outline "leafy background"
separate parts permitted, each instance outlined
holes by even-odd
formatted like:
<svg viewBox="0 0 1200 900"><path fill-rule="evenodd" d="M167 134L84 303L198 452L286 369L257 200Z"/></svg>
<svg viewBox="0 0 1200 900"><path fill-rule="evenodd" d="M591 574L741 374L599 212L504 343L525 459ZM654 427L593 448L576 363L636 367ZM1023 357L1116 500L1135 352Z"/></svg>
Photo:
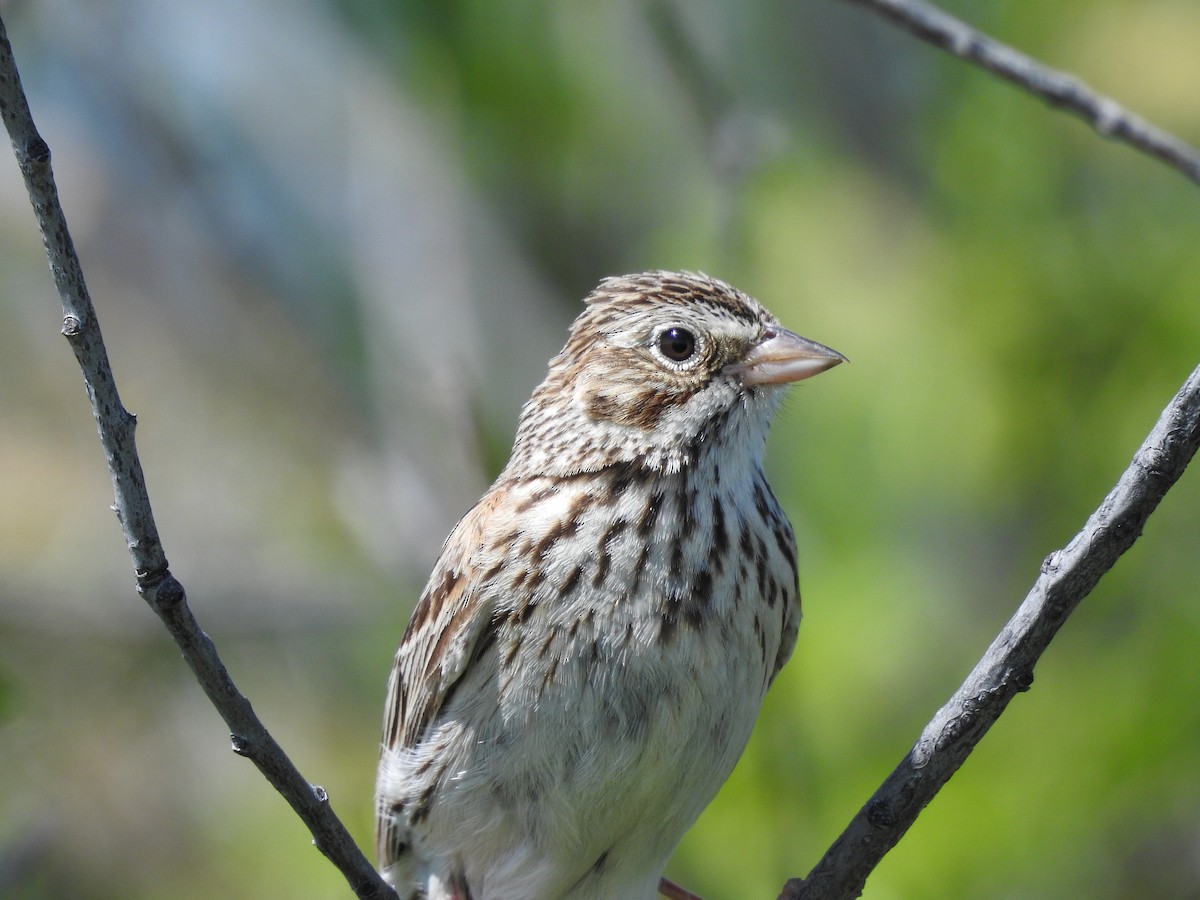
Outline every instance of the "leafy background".
<svg viewBox="0 0 1200 900"><path fill-rule="evenodd" d="M443 536L503 463L518 412L586 292L603 275L656 267L705 269L757 295L792 328L844 351L854 362L794 391L769 444L772 479L798 530L807 613L796 659L777 683L743 764L676 854L669 874L711 899L773 897L786 877L805 873L909 745L1025 595L1045 554L1066 542L1102 497L1198 356L1200 193L1176 174L842 3L482 2L11 0L2 7L98 307L126 405L140 416L139 443L167 552L199 615L267 724L366 845L380 708L391 651ZM229 743L158 623L134 595L101 456L16 166L0 164L0 893L13 897L348 897L291 813ZM1197 531L1200 482L1192 472L1165 501L1141 541L1063 629L1036 678L868 884L866 897L1177 897L1200 894L1200 709ZM1191 0L1079 0L1037 5L959 1L946 6L996 35L1082 78L1193 142L1200 141L1200 8Z"/></svg>

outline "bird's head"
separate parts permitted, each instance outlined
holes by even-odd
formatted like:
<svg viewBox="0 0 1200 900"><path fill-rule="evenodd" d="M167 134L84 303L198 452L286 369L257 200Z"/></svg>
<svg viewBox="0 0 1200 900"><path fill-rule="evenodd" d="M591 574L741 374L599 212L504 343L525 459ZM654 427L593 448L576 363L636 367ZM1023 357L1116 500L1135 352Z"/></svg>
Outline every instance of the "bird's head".
<svg viewBox="0 0 1200 900"><path fill-rule="evenodd" d="M752 298L719 280L693 273L651 272L605 279L586 299L586 308L572 325L566 346L550 363L549 373L523 410L509 471L514 474L573 474L619 463L634 463L659 471L675 471L693 461L703 447L718 444L741 447L757 460L783 386L822 372L846 359L840 353L782 328L776 318Z"/></svg>

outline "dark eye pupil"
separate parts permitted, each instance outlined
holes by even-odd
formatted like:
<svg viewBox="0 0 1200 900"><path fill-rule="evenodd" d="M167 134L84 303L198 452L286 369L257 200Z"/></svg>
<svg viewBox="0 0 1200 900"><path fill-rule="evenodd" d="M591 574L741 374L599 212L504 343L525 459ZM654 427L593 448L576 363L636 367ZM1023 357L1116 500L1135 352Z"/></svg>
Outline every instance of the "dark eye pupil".
<svg viewBox="0 0 1200 900"><path fill-rule="evenodd" d="M663 332L659 339L659 347L664 356L674 361L683 361L692 356L695 351L696 343L694 335L688 330L676 327L672 327Z"/></svg>

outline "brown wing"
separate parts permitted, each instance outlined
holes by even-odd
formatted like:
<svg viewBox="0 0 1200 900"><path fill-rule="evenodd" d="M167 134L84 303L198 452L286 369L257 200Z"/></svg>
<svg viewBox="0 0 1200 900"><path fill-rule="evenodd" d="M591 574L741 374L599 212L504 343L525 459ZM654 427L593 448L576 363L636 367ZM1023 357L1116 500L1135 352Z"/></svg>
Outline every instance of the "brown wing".
<svg viewBox="0 0 1200 900"><path fill-rule="evenodd" d="M491 628L492 603L482 600L475 563L487 522L501 498L496 492L489 493L460 521L446 541L440 557L413 612L396 655L390 675L385 710L383 746L387 750L417 745L467 670L483 635ZM384 808L377 810L377 846L381 865L386 866L393 862L401 844L394 832L393 818Z"/></svg>
<svg viewBox="0 0 1200 900"><path fill-rule="evenodd" d="M773 669L768 683L772 683L783 667L791 657L797 641L801 614L801 603L798 593L795 597L787 597L784 602L786 606L784 613L781 635L781 641Z"/></svg>
<svg viewBox="0 0 1200 900"><path fill-rule="evenodd" d="M389 681L383 740L386 747L398 748L414 746L439 711L455 685L465 672L477 643L490 624L491 604L481 602L474 562L480 548L486 522L497 504L497 495L490 493L465 515L448 538L437 563L411 617L396 655Z"/></svg>

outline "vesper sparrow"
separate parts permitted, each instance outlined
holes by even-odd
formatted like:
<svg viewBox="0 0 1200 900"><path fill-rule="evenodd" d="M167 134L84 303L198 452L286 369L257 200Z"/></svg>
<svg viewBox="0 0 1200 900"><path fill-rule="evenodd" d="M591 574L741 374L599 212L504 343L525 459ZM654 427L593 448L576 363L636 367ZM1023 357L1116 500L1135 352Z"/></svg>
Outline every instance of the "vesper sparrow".
<svg viewBox="0 0 1200 900"><path fill-rule="evenodd" d="M769 488L761 464L769 424L785 386L839 364L842 354L785 330L758 302L721 281L691 273L653 272L604 280L590 296L546 378L523 408L510 460L494 484L452 531L404 634L390 677L377 790L377 839L383 874L405 900L652 900L668 857L729 774L745 746L766 690L793 649L800 617L795 543L790 524Z"/></svg>

